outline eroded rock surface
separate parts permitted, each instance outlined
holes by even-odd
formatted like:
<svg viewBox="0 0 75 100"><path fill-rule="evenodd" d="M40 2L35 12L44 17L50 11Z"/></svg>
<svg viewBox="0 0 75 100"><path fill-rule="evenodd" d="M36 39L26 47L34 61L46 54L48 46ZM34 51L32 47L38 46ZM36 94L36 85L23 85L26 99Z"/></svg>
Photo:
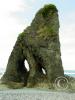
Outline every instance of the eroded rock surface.
<svg viewBox="0 0 75 100"><path fill-rule="evenodd" d="M56 77L62 76L64 75L63 66L62 68L61 54L60 50L59 33L59 26L58 11L55 5L50 4L45 6L39 10L35 16L35 17L30 26L27 27L18 37L14 47L9 58L7 66L6 71L3 76L2 79L2 81L7 82L13 81L14 82L24 82L25 86L35 87L34 86L36 85L37 87L37 84L42 83L48 84L48 85L56 79ZM29 64L30 69L29 73L25 67L24 62L24 61L27 60ZM42 67L45 70L46 74L43 74ZM40 86L41 88L41 85Z"/></svg>

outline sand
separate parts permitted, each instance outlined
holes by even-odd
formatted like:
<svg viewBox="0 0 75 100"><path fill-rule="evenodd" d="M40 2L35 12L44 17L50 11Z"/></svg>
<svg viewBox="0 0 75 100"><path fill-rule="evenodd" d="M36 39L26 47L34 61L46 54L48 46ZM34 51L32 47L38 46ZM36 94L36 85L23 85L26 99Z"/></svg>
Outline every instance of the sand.
<svg viewBox="0 0 75 100"><path fill-rule="evenodd" d="M46 90L32 89L27 88L23 89L13 89L15 90L11 89L0 90L0 100L75 100L75 93L65 92L56 91L48 90L44 91Z"/></svg>
<svg viewBox="0 0 75 100"><path fill-rule="evenodd" d="M75 100L75 91L70 91L64 90L66 91L56 90L45 89L33 88L28 88L14 89L9 89L6 85L2 84L0 84L0 100Z"/></svg>

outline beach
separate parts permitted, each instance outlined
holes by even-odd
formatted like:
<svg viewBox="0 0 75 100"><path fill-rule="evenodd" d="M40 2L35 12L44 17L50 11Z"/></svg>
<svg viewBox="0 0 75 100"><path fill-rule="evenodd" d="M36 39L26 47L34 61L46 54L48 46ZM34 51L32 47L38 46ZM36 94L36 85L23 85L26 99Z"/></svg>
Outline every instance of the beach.
<svg viewBox="0 0 75 100"><path fill-rule="evenodd" d="M59 92L61 91L55 92L50 90L46 91L37 89L16 89L14 90L1 90L0 93L0 100L75 100L75 93L63 92Z"/></svg>
<svg viewBox="0 0 75 100"><path fill-rule="evenodd" d="M33 88L27 88L15 89L11 89L6 86L7 85L1 84L0 85L0 100L75 100L75 92L74 91L70 91L64 90L66 91L56 90L47 89ZM2 75L1 73L0 78Z"/></svg>

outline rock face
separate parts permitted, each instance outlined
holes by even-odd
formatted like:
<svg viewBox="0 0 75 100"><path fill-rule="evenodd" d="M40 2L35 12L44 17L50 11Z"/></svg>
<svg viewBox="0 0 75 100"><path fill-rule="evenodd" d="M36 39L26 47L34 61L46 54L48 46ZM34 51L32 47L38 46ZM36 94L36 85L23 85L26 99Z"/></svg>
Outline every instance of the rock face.
<svg viewBox="0 0 75 100"><path fill-rule="evenodd" d="M7 82L7 83L11 81L14 82L24 82L25 86L30 86L34 87L36 85L37 87L37 83L42 83L49 84L55 80L57 76L58 77L64 75L63 66L62 68L61 54L60 50L59 33L59 26L58 11L55 5L49 4L50 5L45 5L44 8L42 8L39 10L35 16L35 17L30 26L28 27L19 35L12 52L9 58L7 66L6 71L3 76L2 79L3 82ZM24 61L27 60L29 64L30 69L29 73L26 68L25 69ZM45 75L42 70L43 69L44 69L46 73ZM41 88L41 85L40 86Z"/></svg>

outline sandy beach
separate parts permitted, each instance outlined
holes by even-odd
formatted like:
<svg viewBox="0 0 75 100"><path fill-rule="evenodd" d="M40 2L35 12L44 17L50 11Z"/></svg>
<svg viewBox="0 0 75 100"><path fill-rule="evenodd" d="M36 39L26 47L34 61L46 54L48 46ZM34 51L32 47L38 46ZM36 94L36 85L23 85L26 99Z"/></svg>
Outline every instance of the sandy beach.
<svg viewBox="0 0 75 100"><path fill-rule="evenodd" d="M57 90L44 89L40 88L42 89L36 88L27 88L15 89L11 89L9 88L5 85L0 83L0 100L75 100L75 91L70 90L72 91L68 90L70 91L66 90L65 91Z"/></svg>
<svg viewBox="0 0 75 100"><path fill-rule="evenodd" d="M30 88L26 89L28 88L24 89L13 89L15 90L12 89L0 90L0 100L75 100L75 93L65 92L61 92L59 91L55 92L57 91L48 90L44 91L46 90L32 89L28 89Z"/></svg>

